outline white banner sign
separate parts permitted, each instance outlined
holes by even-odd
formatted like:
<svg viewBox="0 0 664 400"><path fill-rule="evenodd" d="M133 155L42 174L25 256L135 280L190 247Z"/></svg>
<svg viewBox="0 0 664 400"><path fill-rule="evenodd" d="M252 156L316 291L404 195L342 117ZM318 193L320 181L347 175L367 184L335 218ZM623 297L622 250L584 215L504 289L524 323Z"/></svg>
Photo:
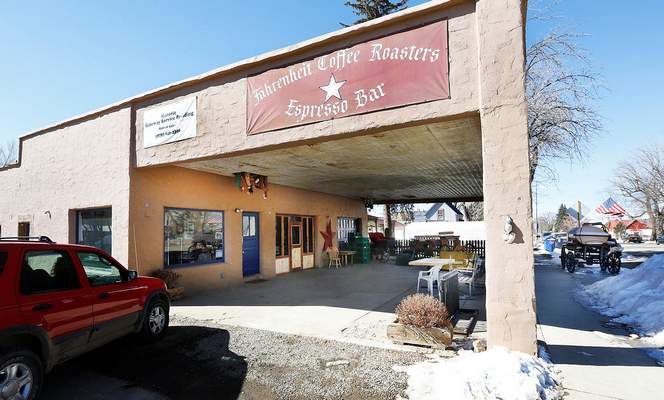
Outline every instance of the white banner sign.
<svg viewBox="0 0 664 400"><path fill-rule="evenodd" d="M144 148L146 148L182 140L196 137L196 123L197 119L196 112L197 97L192 97L145 111L143 119L143 126Z"/></svg>

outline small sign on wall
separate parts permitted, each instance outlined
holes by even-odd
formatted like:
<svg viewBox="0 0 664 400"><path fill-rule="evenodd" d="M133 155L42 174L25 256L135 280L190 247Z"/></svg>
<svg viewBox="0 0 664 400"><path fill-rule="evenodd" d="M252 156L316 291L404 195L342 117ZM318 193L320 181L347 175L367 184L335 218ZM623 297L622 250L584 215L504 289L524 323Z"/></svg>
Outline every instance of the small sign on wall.
<svg viewBox="0 0 664 400"><path fill-rule="evenodd" d="M174 142L196 137L197 132L196 127L196 109L197 97L191 97L179 101L145 111L143 118L143 128L144 148L146 148Z"/></svg>

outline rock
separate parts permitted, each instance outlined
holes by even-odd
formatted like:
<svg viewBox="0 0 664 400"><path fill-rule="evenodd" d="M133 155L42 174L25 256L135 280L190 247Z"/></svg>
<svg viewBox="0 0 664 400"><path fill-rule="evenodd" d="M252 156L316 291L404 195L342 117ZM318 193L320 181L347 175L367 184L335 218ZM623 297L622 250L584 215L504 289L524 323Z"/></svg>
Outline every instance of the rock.
<svg viewBox="0 0 664 400"><path fill-rule="evenodd" d="M486 351L487 349L487 345L485 340L483 339L478 339L474 341L473 342L473 351L477 353Z"/></svg>

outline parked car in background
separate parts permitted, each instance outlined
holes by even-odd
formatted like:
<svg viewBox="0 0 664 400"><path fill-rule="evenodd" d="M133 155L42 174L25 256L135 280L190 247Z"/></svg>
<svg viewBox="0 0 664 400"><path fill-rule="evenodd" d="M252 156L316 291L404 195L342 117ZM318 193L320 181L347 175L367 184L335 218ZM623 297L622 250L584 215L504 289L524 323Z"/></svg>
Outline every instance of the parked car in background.
<svg viewBox="0 0 664 400"><path fill-rule="evenodd" d="M53 366L128 334L137 333L139 338L148 341L159 339L164 335L169 323L170 300L164 282L155 278L139 277L135 271L128 270L102 250L88 246L57 244L45 237L35 238L0 238L0 399L34 399L40 391L44 376Z"/></svg>
<svg viewBox="0 0 664 400"><path fill-rule="evenodd" d="M664 234L663 234L659 236L656 240L657 245L664 244Z"/></svg>
<svg viewBox="0 0 664 400"><path fill-rule="evenodd" d="M628 243L642 243L643 241L643 239L641 235L637 233L631 233L626 235L624 241Z"/></svg>

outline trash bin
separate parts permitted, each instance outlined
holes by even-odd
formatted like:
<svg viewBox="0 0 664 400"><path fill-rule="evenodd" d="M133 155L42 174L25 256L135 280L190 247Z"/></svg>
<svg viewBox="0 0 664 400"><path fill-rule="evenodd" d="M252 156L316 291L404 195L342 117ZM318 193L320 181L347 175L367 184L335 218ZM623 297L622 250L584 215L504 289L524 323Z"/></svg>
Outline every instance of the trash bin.
<svg viewBox="0 0 664 400"><path fill-rule="evenodd" d="M556 246L556 240L552 238L544 240L544 246L545 250L549 252L553 252Z"/></svg>

